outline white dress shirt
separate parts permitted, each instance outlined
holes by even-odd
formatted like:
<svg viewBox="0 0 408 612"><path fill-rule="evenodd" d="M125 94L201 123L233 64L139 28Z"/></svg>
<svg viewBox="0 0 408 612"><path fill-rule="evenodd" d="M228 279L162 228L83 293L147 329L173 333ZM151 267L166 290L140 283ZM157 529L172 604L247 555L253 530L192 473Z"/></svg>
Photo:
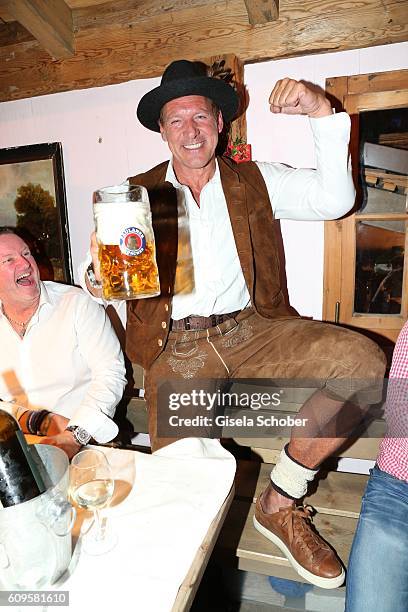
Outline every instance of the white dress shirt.
<svg viewBox="0 0 408 612"><path fill-rule="evenodd" d="M79 288L46 281L41 283L41 293L39 306L29 323L24 337L20 338L0 309L0 399L28 409L46 409L71 419L68 425L77 425L87 430L97 442L107 442L117 435L118 427L111 419L115 412L115 408L122 395L126 383L124 361L118 340L104 309Z"/></svg>
<svg viewBox="0 0 408 612"><path fill-rule="evenodd" d="M249 304L250 297L240 265L217 162L215 174L200 192L200 207L195 201L189 188L178 181L170 162L165 177L177 189L179 235L175 291L172 302L172 318L176 320L192 315L206 316L231 312L242 309ZM316 119L309 118L316 151L316 169L295 169L281 163L265 162L256 162L265 181L275 219L314 220L326 220L339 218L352 208L355 194L348 151L350 132L350 117L345 113L339 113ZM88 258L79 266L79 278L85 289L85 271L91 260L88 252ZM124 321L124 303L116 302L115 306Z"/></svg>

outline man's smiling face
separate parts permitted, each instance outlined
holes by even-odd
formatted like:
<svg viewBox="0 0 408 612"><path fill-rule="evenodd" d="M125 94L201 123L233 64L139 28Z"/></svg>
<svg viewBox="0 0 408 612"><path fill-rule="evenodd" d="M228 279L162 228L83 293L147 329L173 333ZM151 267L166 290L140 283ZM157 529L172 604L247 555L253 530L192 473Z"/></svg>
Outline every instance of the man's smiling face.
<svg viewBox="0 0 408 612"><path fill-rule="evenodd" d="M39 283L40 279L37 265L27 245L21 238L14 234L0 234L0 300L5 304L19 305L23 308L29 306L37 300L40 294L40 287Z"/></svg>
<svg viewBox="0 0 408 612"><path fill-rule="evenodd" d="M173 162L176 173L178 168L185 172L192 169L205 168L214 158L219 134L222 130L223 122L221 112L215 113L211 100L202 96L192 95L172 100L163 106L161 115L160 130L163 140L166 141L173 156Z"/></svg>

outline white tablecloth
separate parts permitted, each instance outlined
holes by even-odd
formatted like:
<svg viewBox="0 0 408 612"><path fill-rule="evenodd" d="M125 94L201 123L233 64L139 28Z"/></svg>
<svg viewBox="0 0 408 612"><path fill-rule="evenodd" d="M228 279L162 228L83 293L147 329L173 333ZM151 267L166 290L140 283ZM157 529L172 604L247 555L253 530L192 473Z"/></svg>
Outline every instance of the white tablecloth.
<svg viewBox="0 0 408 612"><path fill-rule="evenodd" d="M118 536L118 543L112 551L100 556L90 556L80 551L79 545L75 550L70 569L71 574L59 582L57 588L70 591L70 612L80 612L91 607L95 612L110 609L114 612L133 610L143 612L168 612L172 607L179 588L189 569L199 546L232 486L236 467L234 457L216 441L190 438L175 442L152 455L108 448L104 449L113 468L116 481L113 503L105 512Z"/></svg>

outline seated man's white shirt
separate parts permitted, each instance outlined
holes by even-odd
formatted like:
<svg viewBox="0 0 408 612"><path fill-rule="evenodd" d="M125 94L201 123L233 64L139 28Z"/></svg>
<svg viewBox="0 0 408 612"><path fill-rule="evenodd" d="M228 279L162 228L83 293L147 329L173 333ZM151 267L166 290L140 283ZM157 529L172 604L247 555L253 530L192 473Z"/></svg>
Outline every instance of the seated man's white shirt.
<svg viewBox="0 0 408 612"><path fill-rule="evenodd" d="M178 320L190 315L207 316L226 313L242 309L249 304L250 297L240 265L217 162L215 174L200 192L200 207L196 203L188 187L178 182L170 162L165 177L177 190L179 221L179 241L175 291L172 302L172 318ZM316 169L295 169L280 163L266 162L256 162L265 181L275 219L326 220L340 217L353 207L355 194L348 154L348 147L350 131L350 118L345 112L317 119L310 119L316 154ZM80 282L84 284L84 272L90 261L89 257L79 268ZM124 308L124 303L117 303L118 311Z"/></svg>
<svg viewBox="0 0 408 612"><path fill-rule="evenodd" d="M41 293L39 307L29 323L24 337L20 338L0 310L0 399L28 409L46 409L71 419L69 425L77 425L86 429L97 442L107 442L117 435L119 427L111 420L126 384L124 361L118 340L103 307L92 300L79 288L46 281L41 283Z"/></svg>

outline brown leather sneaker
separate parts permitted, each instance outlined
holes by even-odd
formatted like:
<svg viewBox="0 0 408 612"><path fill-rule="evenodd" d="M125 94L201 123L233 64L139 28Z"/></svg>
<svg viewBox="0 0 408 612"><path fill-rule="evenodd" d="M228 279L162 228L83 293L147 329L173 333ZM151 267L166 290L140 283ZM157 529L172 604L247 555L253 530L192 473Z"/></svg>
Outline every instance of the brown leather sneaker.
<svg viewBox="0 0 408 612"><path fill-rule="evenodd" d="M310 509L302 506L296 507L294 502L291 507L283 508L272 514L266 514L262 509L260 497L258 497L253 520L256 529L276 545L285 555L297 573L311 583L319 587L329 589L341 586L345 578L345 572L340 561L334 552L329 546L317 533L312 526Z"/></svg>

